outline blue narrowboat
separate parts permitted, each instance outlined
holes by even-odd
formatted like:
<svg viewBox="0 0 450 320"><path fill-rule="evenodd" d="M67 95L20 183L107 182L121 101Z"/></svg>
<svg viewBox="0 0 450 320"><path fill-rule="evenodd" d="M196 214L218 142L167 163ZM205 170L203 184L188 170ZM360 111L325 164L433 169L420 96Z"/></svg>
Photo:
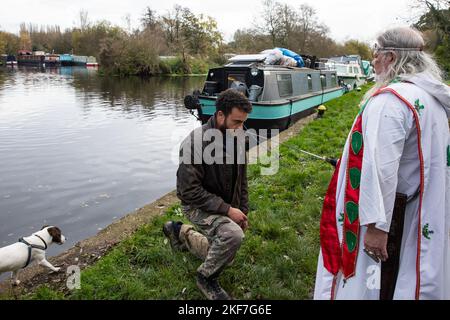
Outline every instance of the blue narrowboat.
<svg viewBox="0 0 450 320"><path fill-rule="evenodd" d="M73 55L73 65L78 66L86 66L87 61L88 57L87 56L83 56Z"/></svg>
<svg viewBox="0 0 450 320"><path fill-rule="evenodd" d="M73 56L70 54L64 54L60 55L60 62L61 66L72 66L73 64Z"/></svg>
<svg viewBox="0 0 450 320"><path fill-rule="evenodd" d="M279 65L269 65L263 64L267 56L261 54L257 55L241 55L231 58L228 64L222 67L210 69L202 91L197 91L185 98L185 106L192 111L196 110L203 124L216 112L215 103L219 93L229 88L234 88L245 94L252 103L253 109L245 125L250 129L273 129L284 130L297 121L315 112L317 106L343 95L345 89L339 84L335 70L321 70L315 69L315 57L303 56L308 63L305 67L291 67Z"/></svg>

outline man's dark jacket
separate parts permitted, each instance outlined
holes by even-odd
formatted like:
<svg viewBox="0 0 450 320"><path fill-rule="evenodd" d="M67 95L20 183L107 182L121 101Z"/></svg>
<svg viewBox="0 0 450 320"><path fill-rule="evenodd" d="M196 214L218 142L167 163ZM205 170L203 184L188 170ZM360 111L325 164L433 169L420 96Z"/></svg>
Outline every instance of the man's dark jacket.
<svg viewBox="0 0 450 320"><path fill-rule="evenodd" d="M192 161L196 152L198 156L203 155L205 147L214 142L201 140L201 148L194 143L194 136L201 134L201 138L207 129L216 129L215 120L215 116L212 116L208 122L201 127L194 130L191 133L183 142L180 149L180 164L177 173L177 196L181 200L182 204L212 214L227 215L230 206L241 210L244 214L248 214L248 197L247 168L246 164L227 164L224 159L222 164L206 164L202 156L201 159L201 164L196 164ZM191 154L190 161L183 162L183 150L190 150ZM235 176L233 178L233 165L234 167ZM233 180L237 181L233 188Z"/></svg>

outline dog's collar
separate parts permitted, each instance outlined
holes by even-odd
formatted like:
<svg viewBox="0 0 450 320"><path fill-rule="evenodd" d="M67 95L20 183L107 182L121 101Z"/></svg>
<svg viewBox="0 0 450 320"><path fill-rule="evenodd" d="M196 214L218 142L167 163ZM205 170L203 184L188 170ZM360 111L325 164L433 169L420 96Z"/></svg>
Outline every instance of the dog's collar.
<svg viewBox="0 0 450 320"><path fill-rule="evenodd" d="M44 243L44 249L40 249L42 250L46 250L48 247L47 243L46 242L43 238L36 234L33 235L37 237Z"/></svg>
<svg viewBox="0 0 450 320"><path fill-rule="evenodd" d="M44 243L44 246L37 245L33 244L31 244L24 239L25 238L20 238L19 241L20 242L28 246L28 256L27 261L24 267L23 268L27 267L30 263L31 259L31 253L32 249L36 249L45 251L47 248L48 247L47 244L43 238L35 234L33 235L37 237Z"/></svg>
<svg viewBox="0 0 450 320"><path fill-rule="evenodd" d="M44 244L44 246L33 244L31 244L24 239L25 238L21 238L20 237L19 242L23 243L29 247L33 249L46 250L48 247L46 242L40 236L36 235L33 235L39 238Z"/></svg>

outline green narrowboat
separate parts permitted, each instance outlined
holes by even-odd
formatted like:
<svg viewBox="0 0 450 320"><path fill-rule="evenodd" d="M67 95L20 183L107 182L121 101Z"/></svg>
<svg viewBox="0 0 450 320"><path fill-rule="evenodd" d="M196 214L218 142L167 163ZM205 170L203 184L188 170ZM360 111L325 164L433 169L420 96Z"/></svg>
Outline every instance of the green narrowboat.
<svg viewBox="0 0 450 320"><path fill-rule="evenodd" d="M245 94L252 103L253 109L245 125L250 129L277 129L281 131L286 129L298 120L314 113L316 108L326 102L339 97L344 93L344 89L338 82L336 71L314 69L315 63L315 57L302 56L307 63L306 67L301 68L278 65L268 65L264 64L267 55L259 54L257 55L241 55L231 58L228 64L222 67L210 69L202 91L197 91L185 98L185 106L192 111L197 110L199 119L204 123L216 112L215 104L218 94L229 88L234 88Z"/></svg>

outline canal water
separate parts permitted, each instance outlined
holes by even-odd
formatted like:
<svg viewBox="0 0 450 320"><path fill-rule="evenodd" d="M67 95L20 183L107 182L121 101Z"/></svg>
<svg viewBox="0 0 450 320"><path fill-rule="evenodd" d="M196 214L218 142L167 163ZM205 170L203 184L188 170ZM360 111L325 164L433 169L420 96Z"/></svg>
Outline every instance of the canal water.
<svg viewBox="0 0 450 320"><path fill-rule="evenodd" d="M79 241L94 235L103 228L127 214L155 200L175 188L177 163L176 151L184 136L201 124L183 107L183 97L202 86L203 78L160 77L148 79L132 78L122 79L99 76L95 70L71 67L55 69L0 69L0 247L16 242L19 237L27 236L46 225L58 225L69 240L62 246L52 246L47 255L54 255L69 248Z"/></svg>

